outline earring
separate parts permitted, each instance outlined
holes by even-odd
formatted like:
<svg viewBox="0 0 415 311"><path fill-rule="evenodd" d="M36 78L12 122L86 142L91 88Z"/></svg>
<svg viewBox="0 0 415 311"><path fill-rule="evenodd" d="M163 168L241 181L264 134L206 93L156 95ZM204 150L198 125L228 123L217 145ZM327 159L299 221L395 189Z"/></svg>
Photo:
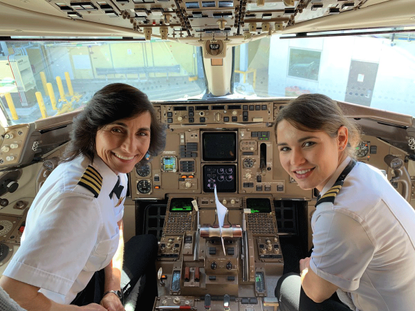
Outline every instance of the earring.
<svg viewBox="0 0 415 311"><path fill-rule="evenodd" d="M146 161L147 160L148 161L149 160L151 155L150 154L148 150L144 157Z"/></svg>

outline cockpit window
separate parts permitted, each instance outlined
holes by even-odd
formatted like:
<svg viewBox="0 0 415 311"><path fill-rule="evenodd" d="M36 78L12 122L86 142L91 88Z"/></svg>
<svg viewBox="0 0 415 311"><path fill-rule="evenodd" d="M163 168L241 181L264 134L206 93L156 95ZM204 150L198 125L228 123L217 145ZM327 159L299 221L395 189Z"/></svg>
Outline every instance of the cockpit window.
<svg viewBox="0 0 415 311"><path fill-rule="evenodd" d="M160 40L142 41L57 41L53 40L41 41L18 40L16 41L0 41L0 96L2 107L8 118L7 125L26 123L72 111L85 105L95 92L110 83L119 82L131 84L146 93L151 100L169 100L182 99L203 94L206 88L200 47Z"/></svg>
<svg viewBox="0 0 415 311"><path fill-rule="evenodd" d="M4 126L31 122L69 112L84 106L95 92L111 82L124 82L139 88L149 96L150 100L163 101L190 99L194 101L205 98L208 94L201 48L188 44L158 40L144 41L98 40L91 39L80 41L73 37L65 41L50 38L38 40L22 39L0 42L0 105L7 120L0 119ZM402 32L372 35L351 35L343 36L285 39L277 35L269 36L234 47L232 73L232 98L268 98L295 97L304 93L324 93L333 99L414 116L415 96L415 34Z"/></svg>
<svg viewBox="0 0 415 311"><path fill-rule="evenodd" d="M244 96L273 97L295 97L304 93L323 93L334 99L375 108L414 116L415 98L415 33L392 33L379 35L363 35L309 38L282 39L277 36L268 37L236 47L234 87L234 91Z"/></svg>

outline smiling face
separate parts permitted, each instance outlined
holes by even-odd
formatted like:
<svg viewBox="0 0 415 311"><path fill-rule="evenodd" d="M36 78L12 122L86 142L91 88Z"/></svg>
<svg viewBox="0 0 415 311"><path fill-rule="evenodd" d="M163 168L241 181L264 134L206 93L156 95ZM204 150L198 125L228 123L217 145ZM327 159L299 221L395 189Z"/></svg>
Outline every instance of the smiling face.
<svg viewBox="0 0 415 311"><path fill-rule="evenodd" d="M347 144L348 132L347 128L343 126L339 128L337 137L330 137L325 131L303 131L296 128L286 120L282 120L277 126L277 143L281 165L289 175L295 179L301 189L305 190L316 188L321 191L334 172L346 156L344 151Z"/></svg>
<svg viewBox="0 0 415 311"><path fill-rule="evenodd" d="M96 151L98 155L106 164L109 168L117 174L120 173L128 173L132 171L134 167L145 155L150 145L150 138L151 116L149 112L145 112L135 117L126 119L121 119L106 125L97 131L96 138Z"/></svg>

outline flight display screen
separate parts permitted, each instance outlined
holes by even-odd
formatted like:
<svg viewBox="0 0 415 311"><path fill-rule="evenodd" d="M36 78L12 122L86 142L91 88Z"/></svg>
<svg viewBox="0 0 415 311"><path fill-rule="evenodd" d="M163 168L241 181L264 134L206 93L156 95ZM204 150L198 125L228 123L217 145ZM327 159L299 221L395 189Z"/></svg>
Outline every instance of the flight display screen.
<svg viewBox="0 0 415 311"><path fill-rule="evenodd" d="M203 148L203 161L234 161L236 158L236 132L205 132L202 134Z"/></svg>
<svg viewBox="0 0 415 311"><path fill-rule="evenodd" d="M247 201L247 208L251 210L251 213L270 213L271 211L271 203L269 199L265 198L247 198L246 203Z"/></svg>
<svg viewBox="0 0 415 311"><path fill-rule="evenodd" d="M163 157L162 160L162 170L165 172L176 172L176 157Z"/></svg>
<svg viewBox="0 0 415 311"><path fill-rule="evenodd" d="M236 165L205 165L203 168L203 188L205 192L214 192L215 184L218 192L236 192Z"/></svg>
<svg viewBox="0 0 415 311"><path fill-rule="evenodd" d="M192 201L195 199L191 198L172 198L170 204L170 212L191 212L193 209Z"/></svg>

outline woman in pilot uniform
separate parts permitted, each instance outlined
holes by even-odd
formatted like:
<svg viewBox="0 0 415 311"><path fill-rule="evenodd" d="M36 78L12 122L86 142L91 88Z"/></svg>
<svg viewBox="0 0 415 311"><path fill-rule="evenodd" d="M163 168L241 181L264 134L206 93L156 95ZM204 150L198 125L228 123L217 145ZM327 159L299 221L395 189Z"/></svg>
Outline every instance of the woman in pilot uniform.
<svg viewBox="0 0 415 311"><path fill-rule="evenodd" d="M134 286L140 276L145 275L147 281L143 296L147 297L148 306L140 305L140 310L151 310L156 293L155 264L157 249L157 239L151 235L136 236L127 242L124 251L123 228L124 201L127 194L127 173L131 172L137 163L147 161L150 155L156 155L163 150L165 143L164 129L157 119L152 105L145 94L132 86L117 83L108 85L96 93L85 108L74 121L70 144L66 150L63 161L49 176L30 207L21 245L3 274L0 284L16 302L28 310L124 310L121 299L122 290ZM128 285L121 284L122 273L124 281Z"/></svg>
<svg viewBox="0 0 415 311"><path fill-rule="evenodd" d="M310 257L299 261L301 275L293 274L284 275L278 281L275 293L280 302L280 311L295 310L323 310L402 311L413 310L415 305L415 211L392 186L382 172L372 166L356 161L353 157L353 152L360 139L358 129L344 115L336 103L326 96L318 94L309 94L300 96L279 112L275 126L277 143L281 165L302 189L317 189L320 193L311 222L313 234L313 249ZM336 290L341 302L332 298Z"/></svg>

